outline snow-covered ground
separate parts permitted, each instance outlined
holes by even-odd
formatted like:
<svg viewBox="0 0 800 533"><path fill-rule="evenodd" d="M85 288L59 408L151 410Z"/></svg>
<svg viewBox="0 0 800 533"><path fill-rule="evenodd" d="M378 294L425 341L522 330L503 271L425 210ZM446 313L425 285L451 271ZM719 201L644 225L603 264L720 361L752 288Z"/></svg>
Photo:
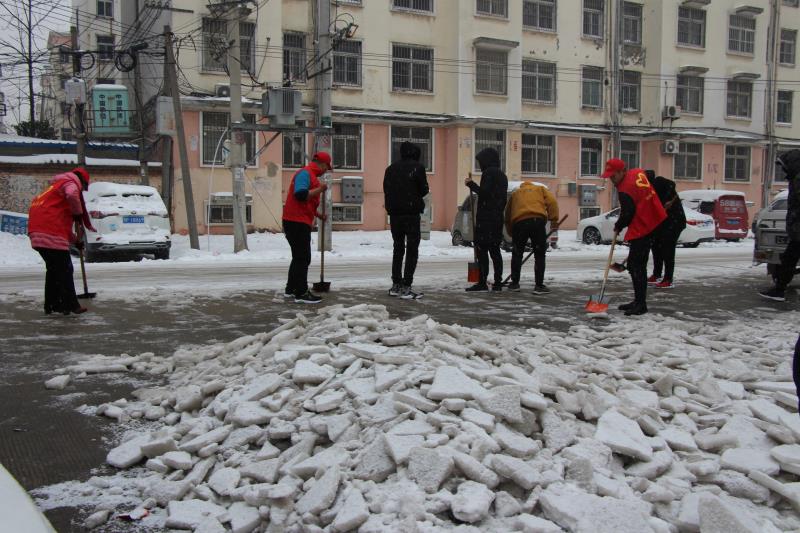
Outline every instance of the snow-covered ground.
<svg viewBox="0 0 800 533"><path fill-rule="evenodd" d="M42 488L34 492L42 509L81 504L96 512L95 522L124 513L142 517L141 525L208 532L293 531L382 533L388 531L535 532L628 533L691 531L727 533L788 531L800 529L800 419L791 378L790 357L800 312L725 324L655 315L595 324L579 323L562 333L542 329L482 330L436 322L423 314L404 321L390 317L383 306L363 305L350 308L336 306L290 320L275 330L209 346L183 348L166 357L151 353L97 356L56 372L51 388L96 373L166 376L166 385L137 390L132 397L82 411L115 419L127 433L106 458L119 473Z"/></svg>

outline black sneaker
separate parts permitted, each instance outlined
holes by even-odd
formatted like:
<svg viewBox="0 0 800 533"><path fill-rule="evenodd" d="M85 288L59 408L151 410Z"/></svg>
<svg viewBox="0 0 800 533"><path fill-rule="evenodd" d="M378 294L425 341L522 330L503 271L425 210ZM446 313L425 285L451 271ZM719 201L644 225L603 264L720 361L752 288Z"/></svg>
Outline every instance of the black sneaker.
<svg viewBox="0 0 800 533"><path fill-rule="evenodd" d="M485 283L478 283L476 284L471 286L465 289L466 292L487 292L489 289L487 284Z"/></svg>
<svg viewBox="0 0 800 533"><path fill-rule="evenodd" d="M403 286L397 283L394 283L388 292L389 296L393 297L397 297L402 295L403 291Z"/></svg>
<svg viewBox="0 0 800 533"><path fill-rule="evenodd" d="M424 294L414 292L411 287L405 286L407 287L403 287L402 292L400 295L400 299L407 300L414 300L422 298Z"/></svg>
<svg viewBox="0 0 800 533"><path fill-rule="evenodd" d="M312 304L317 304L321 302L322 298L318 296L313 294L309 291L306 291L303 295L295 297L295 303Z"/></svg>
<svg viewBox="0 0 800 533"><path fill-rule="evenodd" d="M289 298L294 298L295 295L294 294L287 286L284 291L283 297L288 299Z"/></svg>
<svg viewBox="0 0 800 533"><path fill-rule="evenodd" d="M645 302L640 304L636 304L631 308L626 310L624 313L625 316L636 316L645 314L649 311Z"/></svg>
<svg viewBox="0 0 800 533"><path fill-rule="evenodd" d="M626 304L622 304L618 306L618 309L622 311L627 311L633 309L636 305L636 303L637 302L633 301Z"/></svg>
<svg viewBox="0 0 800 533"><path fill-rule="evenodd" d="M496 282L492 284L491 290L494 292L501 292L503 289L503 284L501 280L500 282Z"/></svg>
<svg viewBox="0 0 800 533"><path fill-rule="evenodd" d="M785 291L776 287L772 287L771 289L759 291L759 295L763 297L774 301L785 302L786 300L785 295Z"/></svg>
<svg viewBox="0 0 800 533"><path fill-rule="evenodd" d="M511 282L508 286L508 290L512 292L518 292L520 291L520 287L519 283Z"/></svg>
<svg viewBox="0 0 800 533"><path fill-rule="evenodd" d="M547 286L543 285L539 285L534 288L533 294L538 295L544 294L548 294L551 292L549 288Z"/></svg>

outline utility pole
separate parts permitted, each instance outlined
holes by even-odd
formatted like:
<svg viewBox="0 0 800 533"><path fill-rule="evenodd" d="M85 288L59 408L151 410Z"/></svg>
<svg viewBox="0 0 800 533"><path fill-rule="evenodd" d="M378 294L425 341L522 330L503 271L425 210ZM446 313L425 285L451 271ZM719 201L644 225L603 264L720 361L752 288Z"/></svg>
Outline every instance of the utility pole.
<svg viewBox="0 0 800 533"><path fill-rule="evenodd" d="M620 157L621 149L621 119L620 104L622 75L620 65L622 56L621 52L622 38L622 0L615 0L613 4L611 16L612 26L611 37L612 42L611 51L612 71L611 75L612 85L611 119L612 125L612 144L611 149L612 157L616 158Z"/></svg>
<svg viewBox="0 0 800 533"><path fill-rule="evenodd" d="M167 24L164 28L165 38L165 65L167 86L172 98L181 164L181 177L184 194L188 228L191 248L200 250L192 186L181 106L180 95L177 82L176 65L172 43L171 27Z"/></svg>
<svg viewBox="0 0 800 533"><path fill-rule="evenodd" d="M330 0L316 0L317 18L316 16L317 25L316 29L317 41L316 58L325 60L316 66L321 72L316 78L316 112L315 123L317 127L332 128L332 108L331 95L333 80L333 76L331 56L332 41L330 31L331 4ZM330 130L325 135L314 134L314 152L321 151L331 152L331 139ZM322 224L325 234L323 238L317 240L318 250L323 250L328 251L332 251L332 223ZM330 218L331 212L331 205L332 192L329 188L322 197L321 211Z"/></svg>
<svg viewBox="0 0 800 533"><path fill-rule="evenodd" d="M134 87L139 127L139 150L140 172L140 181L141 185L150 185L148 163L146 153L146 144L142 92L140 61L140 51L145 45L139 45L135 45L134 56L135 63L134 68ZM137 0L136 5L136 31L135 35L140 35L141 25L141 20L139 8Z"/></svg>
<svg viewBox="0 0 800 533"><path fill-rule="evenodd" d="M76 113L76 125L77 129L76 136L77 160L78 166L85 166L86 162L85 156L86 148L86 135L84 119L85 109L85 102L81 101L75 101ZM77 78L81 78L81 54L79 53L78 30L78 19L76 15L76 26L71 26L71 41L73 65L73 76Z"/></svg>
<svg viewBox="0 0 800 533"><path fill-rule="evenodd" d="M765 105L765 133L768 143L765 159L762 165L762 178L761 207L769 206L771 188L774 180L775 162L777 155L777 144L775 140L776 105L777 81L778 70L777 65L779 57L780 35L780 0L770 0L770 20L768 30L767 49L767 77Z"/></svg>
<svg viewBox="0 0 800 533"><path fill-rule="evenodd" d="M28 32L27 57L26 59L28 72L29 94L30 116L31 127L34 128L35 118L35 105L33 73L33 63L32 36L34 29L32 25L32 0L28 0L27 5L27 34Z"/></svg>
<svg viewBox="0 0 800 533"><path fill-rule="evenodd" d="M234 129L234 126L243 122L241 87L241 57L240 24L249 15L250 10L243 5L239 5L230 10L228 20L230 38L232 42L228 52L227 64L230 76L230 120L232 135L231 150L229 156L229 165L232 175L234 250L235 254L247 249L247 234L245 225L246 205L245 182L244 176L245 158L244 151L245 147L244 138L245 133L241 130Z"/></svg>

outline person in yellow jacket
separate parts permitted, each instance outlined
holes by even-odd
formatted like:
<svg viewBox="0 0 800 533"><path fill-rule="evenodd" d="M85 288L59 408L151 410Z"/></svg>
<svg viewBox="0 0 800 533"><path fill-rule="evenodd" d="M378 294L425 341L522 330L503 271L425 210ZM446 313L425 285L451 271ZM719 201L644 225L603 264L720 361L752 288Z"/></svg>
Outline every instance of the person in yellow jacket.
<svg viewBox="0 0 800 533"><path fill-rule="evenodd" d="M545 259L547 247L547 231L546 226L548 219L551 224L551 230L557 229L559 217L559 211L556 199L552 193L544 186L529 182L523 182L517 190L513 192L506 208L505 215L506 230L512 238L513 246L511 269L511 282L507 290L516 292L520 290L520 280L523 254L528 241L532 242L535 264L535 283L534 294L545 294L551 291L544 285L545 265Z"/></svg>

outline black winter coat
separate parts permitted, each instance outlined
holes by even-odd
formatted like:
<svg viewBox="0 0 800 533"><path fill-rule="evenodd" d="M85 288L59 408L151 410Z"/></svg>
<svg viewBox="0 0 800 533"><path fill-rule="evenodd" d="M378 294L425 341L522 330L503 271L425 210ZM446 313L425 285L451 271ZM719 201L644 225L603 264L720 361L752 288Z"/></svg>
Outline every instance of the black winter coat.
<svg viewBox="0 0 800 533"><path fill-rule="evenodd" d="M686 228L686 219L685 214L681 200L677 193L675 182L662 176L658 176L651 179L651 183L667 213L667 218L662 224L663 230L679 234ZM670 207L665 207L672 200Z"/></svg>
<svg viewBox="0 0 800 533"><path fill-rule="evenodd" d="M794 149L782 155L778 158L777 164L783 168L789 185L788 192L788 200L786 220L786 229L791 240L800 241L800 150Z"/></svg>
<svg viewBox="0 0 800 533"><path fill-rule="evenodd" d="M507 197L508 181L506 176L500 168L500 160L499 153L494 148L486 148L477 154L476 158L482 172L480 185L473 182L469 185L471 192L476 193L478 197L477 202L476 223L474 240L479 243L486 244L499 244L502 240L503 236L504 214Z"/></svg>
<svg viewBox="0 0 800 533"><path fill-rule="evenodd" d="M385 209L390 216L419 215L425 210L424 198L429 191L425 168L419 161L421 154L420 149L412 143L404 142L400 148L401 159L393 163L386 169L383 184Z"/></svg>

